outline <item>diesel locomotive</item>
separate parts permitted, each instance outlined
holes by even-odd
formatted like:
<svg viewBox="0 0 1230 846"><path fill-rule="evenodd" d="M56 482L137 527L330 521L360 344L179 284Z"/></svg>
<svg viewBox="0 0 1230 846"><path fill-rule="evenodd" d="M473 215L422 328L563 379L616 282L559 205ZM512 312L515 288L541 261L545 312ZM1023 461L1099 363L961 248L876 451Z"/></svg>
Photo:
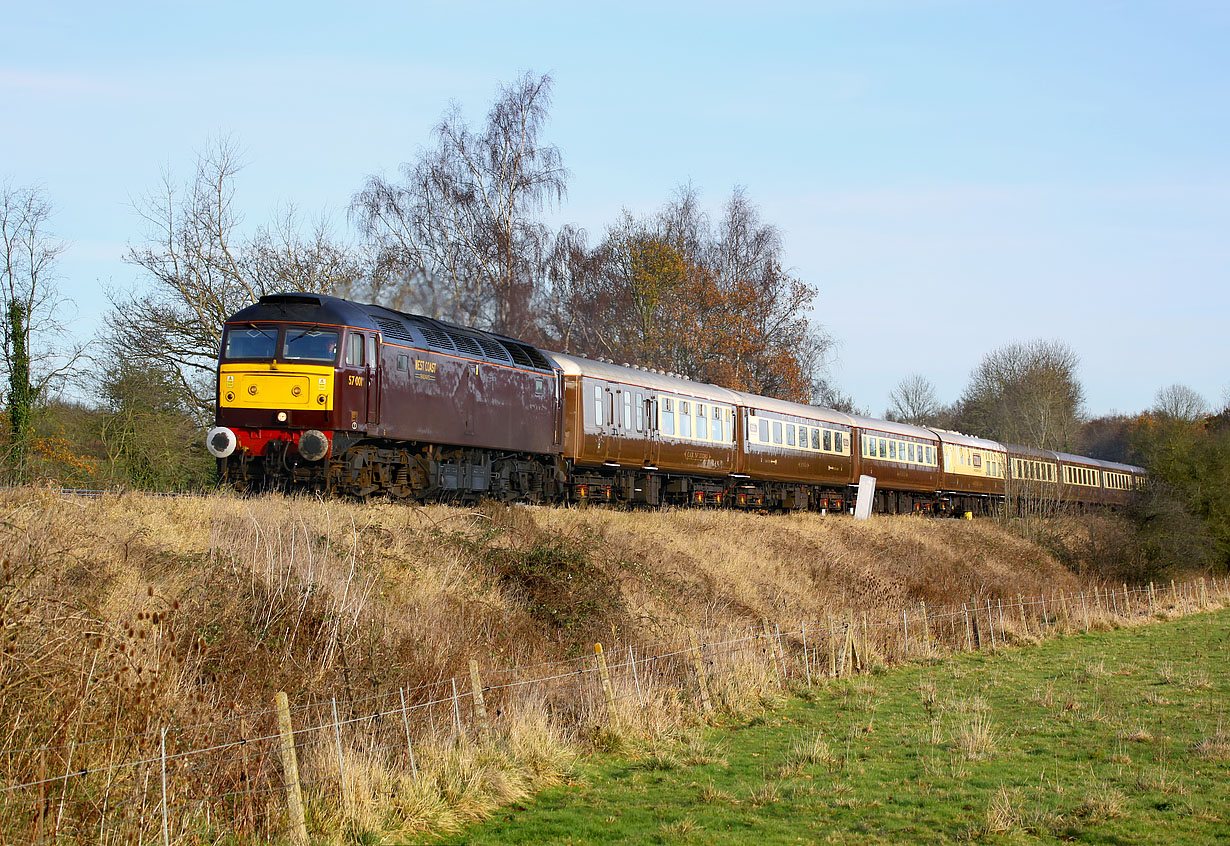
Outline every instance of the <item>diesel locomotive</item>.
<svg viewBox="0 0 1230 846"><path fill-rule="evenodd" d="M985 440L949 431L927 429L734 391L650 369L549 352L515 339L367 304L316 294L291 293L266 296L226 321L218 365L217 424L207 435L207 448L218 459L220 476L239 489L307 489L357 497L378 495L419 500L594 501L643 505L686 504L774 510L844 510L851 506L860 475L877 478L877 512L987 513L1014 493L1082 505L1124 505L1146 476L1139 467Z"/></svg>

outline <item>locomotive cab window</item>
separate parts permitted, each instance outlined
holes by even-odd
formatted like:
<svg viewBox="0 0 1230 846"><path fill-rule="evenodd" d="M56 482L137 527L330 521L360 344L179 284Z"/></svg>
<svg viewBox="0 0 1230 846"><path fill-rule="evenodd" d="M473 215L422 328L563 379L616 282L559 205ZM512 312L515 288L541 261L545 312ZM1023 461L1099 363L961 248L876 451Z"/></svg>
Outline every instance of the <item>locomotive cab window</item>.
<svg viewBox="0 0 1230 846"><path fill-rule="evenodd" d="M402 371L408 371L408 362L409 358L408 355L398 355L397 360L397 370Z"/></svg>
<svg viewBox="0 0 1230 846"><path fill-rule="evenodd" d="M363 354L364 346L363 335L358 333L352 333L348 337L346 364L352 366L361 366L364 362Z"/></svg>
<svg viewBox="0 0 1230 846"><path fill-rule="evenodd" d="M283 351L283 357L288 360L305 360L332 363L337 360L338 340L338 333L333 331L292 327L287 330Z"/></svg>
<svg viewBox="0 0 1230 846"><path fill-rule="evenodd" d="M251 327L247 328L233 328L228 330L224 347L224 357L228 359L260 359L273 360L276 351L278 330L274 328L264 328Z"/></svg>

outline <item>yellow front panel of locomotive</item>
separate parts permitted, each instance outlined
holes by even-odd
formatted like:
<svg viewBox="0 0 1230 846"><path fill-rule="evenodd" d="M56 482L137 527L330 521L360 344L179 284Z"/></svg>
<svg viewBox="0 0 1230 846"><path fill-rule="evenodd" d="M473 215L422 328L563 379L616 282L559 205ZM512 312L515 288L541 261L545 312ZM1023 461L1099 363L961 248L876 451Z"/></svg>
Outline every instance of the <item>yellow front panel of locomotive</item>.
<svg viewBox="0 0 1230 846"><path fill-rule="evenodd" d="M329 366L266 364L243 363L222 366L220 373L220 402L222 407L274 409L332 410L334 368Z"/></svg>

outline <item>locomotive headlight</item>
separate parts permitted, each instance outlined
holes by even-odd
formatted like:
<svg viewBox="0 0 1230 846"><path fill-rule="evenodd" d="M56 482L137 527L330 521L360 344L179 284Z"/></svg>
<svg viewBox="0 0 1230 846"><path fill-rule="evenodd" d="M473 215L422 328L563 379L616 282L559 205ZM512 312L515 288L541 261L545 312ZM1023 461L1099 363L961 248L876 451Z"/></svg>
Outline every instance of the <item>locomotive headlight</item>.
<svg viewBox="0 0 1230 846"><path fill-rule="evenodd" d="M317 403L322 405L326 403L326 396L322 394L317 396Z"/></svg>
<svg viewBox="0 0 1230 846"><path fill-rule="evenodd" d="M233 453L237 445L237 439L235 434L231 429L224 427L215 427L208 432L206 439L206 445L209 453L217 458L225 458Z"/></svg>
<svg viewBox="0 0 1230 846"><path fill-rule="evenodd" d="M235 398L234 392L228 391L225 396L226 402L233 402Z"/></svg>
<svg viewBox="0 0 1230 846"><path fill-rule="evenodd" d="M277 412L276 418L278 422L285 423L289 417L285 411Z"/></svg>

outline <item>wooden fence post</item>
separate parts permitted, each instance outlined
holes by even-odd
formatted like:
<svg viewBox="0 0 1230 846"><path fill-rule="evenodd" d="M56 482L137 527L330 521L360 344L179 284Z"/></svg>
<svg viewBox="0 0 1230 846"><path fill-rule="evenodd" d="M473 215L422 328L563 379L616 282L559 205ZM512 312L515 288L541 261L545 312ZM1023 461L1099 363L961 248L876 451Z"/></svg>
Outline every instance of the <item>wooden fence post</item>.
<svg viewBox="0 0 1230 846"><path fill-rule="evenodd" d="M617 726L619 721L613 690L611 683L607 664L601 643L594 643L594 649L598 665L602 688L612 725Z"/></svg>
<svg viewBox="0 0 1230 846"><path fill-rule="evenodd" d="M910 649L909 651L908 612L904 608L902 613L903 621L902 645L903 653L903 661L908 660Z"/></svg>
<svg viewBox="0 0 1230 846"><path fill-rule="evenodd" d="M414 755L408 718L408 711L406 701L404 688L399 688L403 724L406 737L406 743L413 776L417 781L418 775L417 763Z"/></svg>
<svg viewBox="0 0 1230 846"><path fill-rule="evenodd" d="M783 680L785 680L785 675L786 665L784 649L782 645L782 635L778 624L774 622L774 642L779 670L782 675Z"/></svg>
<svg viewBox="0 0 1230 846"><path fill-rule="evenodd" d="M453 698L452 696L455 727L455 737L458 742L462 740L464 736L460 715L459 700L459 696L456 683L456 676L451 678Z"/></svg>
<svg viewBox="0 0 1230 846"><path fill-rule="evenodd" d="M807 683L809 687L812 685L812 680L808 650L808 645L806 629L806 620L801 621L801 634L803 649L803 656Z"/></svg>
<svg viewBox="0 0 1230 846"><path fill-rule="evenodd" d="M966 644L966 651L973 651L972 628L968 605L967 603L963 603L963 611L965 624Z"/></svg>
<svg viewBox="0 0 1230 846"><path fill-rule="evenodd" d="M699 640L695 630L689 630L689 636L691 649L690 650L695 670L702 707L706 713L710 713L713 709L712 701L707 682L707 676L703 664Z"/></svg>
<svg viewBox="0 0 1230 846"><path fill-rule="evenodd" d="M1129 590L1125 581L1123 584L1123 590L1125 602L1125 616L1130 617L1132 613L1132 609Z"/></svg>
<svg viewBox="0 0 1230 846"><path fill-rule="evenodd" d="M474 708L479 723L481 739L485 741L490 741L491 733L478 663L475 659L470 659L469 666L472 685L472 693Z"/></svg>
<svg viewBox="0 0 1230 846"><path fill-rule="evenodd" d="M166 738L167 728L162 726L160 740L161 764L161 785L162 837L164 846L170 846L169 815L167 788L166 757Z"/></svg>
<svg viewBox="0 0 1230 846"><path fill-rule="evenodd" d="M772 657L779 688L784 688L784 675L782 670L780 658L778 654L768 620L767 618L763 620L763 636L765 640Z"/></svg>
<svg viewBox="0 0 1230 846"><path fill-rule="evenodd" d="M1084 592L1082 589L1080 596L1084 629L1085 633L1089 632L1090 627L1089 616Z"/></svg>
<svg viewBox="0 0 1230 846"><path fill-rule="evenodd" d="M836 635L835 625L831 613L828 616L827 638L830 652L828 668L829 678L836 678L838 674Z"/></svg>
<svg viewBox="0 0 1230 846"><path fill-rule="evenodd" d="M351 805L349 797L348 786L345 774L344 761L340 733L340 722L338 716L336 699L334 696L332 703L337 759L338 760L343 809L349 812Z"/></svg>
<svg viewBox="0 0 1230 846"><path fill-rule="evenodd" d="M629 662L637 692L638 698L643 707L645 703L644 696L639 679L639 675L633 648L630 644L629 647Z"/></svg>
<svg viewBox="0 0 1230 846"><path fill-rule="evenodd" d="M870 670L870 665L869 660L870 654L869 640L870 642L868 615L864 610L861 615L861 626L862 636L859 663L859 667L860 671Z"/></svg>
<svg viewBox="0 0 1230 846"><path fill-rule="evenodd" d="M990 634L992 652L996 651L996 644L994 628L992 604L990 597L988 595L987 602L987 628Z"/></svg>
<svg viewBox="0 0 1230 846"><path fill-rule="evenodd" d="M1028 637L1031 633L1026 614L1023 594L1018 593L1018 604L1020 612L1021 621L1025 636Z"/></svg>
<svg viewBox="0 0 1230 846"><path fill-rule="evenodd" d="M930 645L930 628L926 603L925 601L921 603L921 615L922 637L924 649L929 651Z"/></svg>
<svg viewBox="0 0 1230 846"><path fill-rule="evenodd" d="M280 690L276 695L275 700L278 716L278 725L281 742L280 749L284 783L291 826L291 840L298 846L307 846L308 841L295 745L287 694Z"/></svg>

